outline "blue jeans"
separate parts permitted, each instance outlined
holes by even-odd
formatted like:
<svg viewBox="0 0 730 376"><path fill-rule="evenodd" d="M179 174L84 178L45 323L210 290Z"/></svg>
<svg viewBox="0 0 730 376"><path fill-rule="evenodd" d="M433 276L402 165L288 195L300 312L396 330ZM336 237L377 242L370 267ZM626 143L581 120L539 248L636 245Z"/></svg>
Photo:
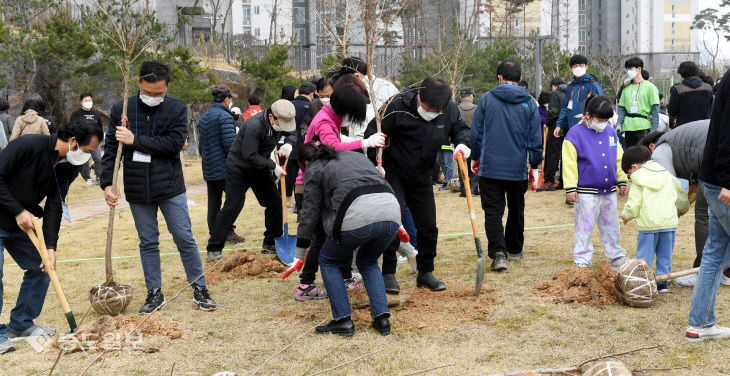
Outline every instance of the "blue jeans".
<svg viewBox="0 0 730 376"><path fill-rule="evenodd" d="M675 239L676 229L667 229L669 230L647 231L639 231L638 236L637 259L644 259L650 267L653 267L653 259L656 254L656 265L657 275L667 274L671 272L673 248L675 243ZM666 286L667 282L660 282Z"/></svg>
<svg viewBox="0 0 730 376"><path fill-rule="evenodd" d="M197 246L192 234L191 225L187 204L186 193L151 204L139 203L129 203L140 241L140 254L147 290L161 288L161 270L159 244L159 234L157 218L158 207L162 213L168 228L179 251L188 282L191 283L203 274L202 264ZM199 286L206 286L205 278L201 277L195 284Z"/></svg>
<svg viewBox="0 0 730 376"><path fill-rule="evenodd" d="M403 226L410 238L410 243L413 247L417 249L417 232L415 224L411 213L407 205L405 205L404 208Z"/></svg>
<svg viewBox="0 0 730 376"><path fill-rule="evenodd" d="M730 265L730 213L730 207L721 202L718 198L722 188L701 181L700 185L704 192L709 208L709 235L703 251L700 268L693 292L689 318L689 325L697 327L712 327L716 322L714 311L715 300L722 276L723 271Z"/></svg>
<svg viewBox="0 0 730 376"><path fill-rule="evenodd" d="M444 182L446 183L453 178L454 172L453 150L442 150L444 149L438 151L437 158L437 162L441 169L444 175Z"/></svg>
<svg viewBox="0 0 730 376"><path fill-rule="evenodd" d="M50 280L47 274L42 272L41 264L42 260L36 248L24 232L8 232L0 229L0 313L2 312L3 278L4 248L18 265L25 271L18 295L15 307L11 310L9 324L0 324L0 338L4 337L8 327L16 331L22 331L34 325L33 320L41 314Z"/></svg>
<svg viewBox="0 0 730 376"><path fill-rule="evenodd" d="M356 259L356 264L362 276L370 303L371 317L377 317L385 313L389 313L383 279L377 261L396 235L399 225L394 222L378 222L350 231L342 231L339 244L331 239L327 239L320 252L319 260L322 277L327 291L334 319L341 319L351 315L351 311L347 291L340 268L341 265L347 265L354 250L359 247Z"/></svg>

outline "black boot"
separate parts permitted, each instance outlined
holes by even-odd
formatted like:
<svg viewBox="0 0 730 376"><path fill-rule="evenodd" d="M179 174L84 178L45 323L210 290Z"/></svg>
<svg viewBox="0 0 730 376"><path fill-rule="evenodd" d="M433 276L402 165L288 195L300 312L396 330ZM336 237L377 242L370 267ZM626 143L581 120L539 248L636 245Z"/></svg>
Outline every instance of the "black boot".
<svg viewBox="0 0 730 376"><path fill-rule="evenodd" d="M383 274L383 277L385 288L386 293L393 294L399 294L400 290L400 286L395 277L394 274Z"/></svg>
<svg viewBox="0 0 730 376"><path fill-rule="evenodd" d="M386 313L381 315L374 318L372 323L372 327L378 331L381 335L385 336L390 334L391 330L389 319L390 313Z"/></svg>
<svg viewBox="0 0 730 376"><path fill-rule="evenodd" d="M433 291L441 291L446 289L445 283L439 280L430 272L421 272L419 271L417 275L417 287L426 287Z"/></svg>
<svg viewBox="0 0 730 376"><path fill-rule="evenodd" d="M244 243L245 242L245 238L244 237L239 235L232 229L228 234L226 238L226 242L230 242L236 244Z"/></svg>
<svg viewBox="0 0 730 376"><path fill-rule="evenodd" d="M164 296L160 288L155 288L157 289L148 290L145 304L140 307L139 313L151 313L166 303Z"/></svg>
<svg viewBox="0 0 730 376"><path fill-rule="evenodd" d="M354 336L354 324L349 316L338 320L334 320L330 321L327 325L323 326L317 326L315 330L316 334L333 334L341 336Z"/></svg>
<svg viewBox="0 0 730 376"><path fill-rule="evenodd" d="M266 239L266 237L263 241L261 251L262 254L276 254L276 247L275 243L273 239Z"/></svg>
<svg viewBox="0 0 730 376"><path fill-rule="evenodd" d="M210 297L209 292L206 286L193 285L194 298L193 303L201 310L208 311L212 311L216 310L216 302Z"/></svg>

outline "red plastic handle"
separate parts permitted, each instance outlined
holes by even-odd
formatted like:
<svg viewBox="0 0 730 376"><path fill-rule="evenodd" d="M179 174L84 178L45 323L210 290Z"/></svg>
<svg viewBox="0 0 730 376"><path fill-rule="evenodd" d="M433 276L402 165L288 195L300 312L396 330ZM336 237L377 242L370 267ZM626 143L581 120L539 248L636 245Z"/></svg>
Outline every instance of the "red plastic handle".
<svg viewBox="0 0 730 376"><path fill-rule="evenodd" d="M304 261L303 259L300 259L291 267L285 271L282 275L282 279L286 279L288 277L295 271L301 271L302 267L303 267Z"/></svg>

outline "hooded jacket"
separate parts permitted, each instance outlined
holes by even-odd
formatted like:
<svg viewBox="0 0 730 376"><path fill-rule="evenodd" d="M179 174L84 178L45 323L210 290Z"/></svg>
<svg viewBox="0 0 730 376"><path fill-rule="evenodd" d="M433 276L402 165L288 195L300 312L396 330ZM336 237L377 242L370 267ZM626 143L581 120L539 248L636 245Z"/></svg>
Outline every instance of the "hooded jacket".
<svg viewBox="0 0 730 376"><path fill-rule="evenodd" d="M575 78L566 88L566 92L563 100L559 117L557 121L556 126L562 129L565 133L578 123L579 119L575 115L583 115L584 111L583 104L588 97L593 96L600 96L604 94L599 83L590 74L586 74L578 78Z"/></svg>
<svg viewBox="0 0 730 376"><path fill-rule="evenodd" d="M394 174L410 184L419 185L431 184L431 172L436 162L436 156L443 145L451 144L456 145L463 144L469 146L469 128L460 115L458 105L450 100L439 116L430 121L424 120L417 112L418 104L417 97L418 91L417 87L412 87L393 98L386 107L381 125L382 132L387 135L385 148L383 152L383 166L387 174ZM365 138L377 132L376 120L372 119L365 134ZM375 157L375 148L370 148L368 153L371 157Z"/></svg>
<svg viewBox="0 0 730 376"><path fill-rule="evenodd" d="M671 87L670 92L670 99L668 109L669 120L671 125L676 119L676 125L671 127L678 126L697 120L709 119L711 114L713 99L712 87L708 84L703 82L699 77L690 77Z"/></svg>
<svg viewBox="0 0 730 376"><path fill-rule="evenodd" d="M210 108L201 118L199 122L199 130L200 134L199 149L202 159L202 163L203 177L205 181L225 180L225 171L226 159L236 135L233 116L229 110L222 103L214 102Z"/></svg>
<svg viewBox="0 0 730 376"><path fill-rule="evenodd" d="M124 145L122 158L125 199L131 203L154 203L171 198L186 192L180 153L187 138L188 121L187 108L183 102L172 97L165 96L163 102L155 107L149 107L140 100L138 94L127 98L129 128L135 135L133 145ZM109 128L105 136L104 153L102 159L102 170L100 185L102 189L112 184L114 166L118 145L115 135L117 126L121 125L121 118L124 101L119 101L111 108ZM146 154L151 157L150 163L134 161L135 152Z"/></svg>
<svg viewBox="0 0 730 376"><path fill-rule="evenodd" d="M683 189L679 181L659 164L653 161L648 161L638 170L631 174L632 185L621 216L626 220L636 219L637 229L641 231L654 231L678 228L678 212L685 214L690 208L687 194Z"/></svg>
<svg viewBox="0 0 730 376"><path fill-rule="evenodd" d="M11 141L23 135L32 134L37 134L50 135L48 125L45 119L39 115L36 111L29 109L21 116L16 119L9 141Z"/></svg>
<svg viewBox="0 0 730 376"><path fill-rule="evenodd" d="M501 84L483 95L480 99L474 117L471 130L472 159L480 161L479 176L493 179L513 181L526 181L528 177L528 172L525 162L528 157L530 165L533 169L538 168L542 160L542 136L540 118L536 103L524 88L511 84Z"/></svg>

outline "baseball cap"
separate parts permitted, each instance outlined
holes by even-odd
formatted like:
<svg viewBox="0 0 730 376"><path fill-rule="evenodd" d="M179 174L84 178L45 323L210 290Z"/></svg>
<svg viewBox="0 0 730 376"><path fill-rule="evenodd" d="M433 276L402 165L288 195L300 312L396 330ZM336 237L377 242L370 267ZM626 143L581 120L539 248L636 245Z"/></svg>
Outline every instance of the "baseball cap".
<svg viewBox="0 0 730 376"><path fill-rule="evenodd" d="M309 82L304 82L299 86L299 91L300 95L307 95L316 92L316 87L313 83Z"/></svg>
<svg viewBox="0 0 730 376"><path fill-rule="evenodd" d="M231 92L230 88L228 86L221 84L217 84L219 85L214 85L212 88L212 93L213 97L218 98L228 98L226 97L238 98L237 94Z"/></svg>
<svg viewBox="0 0 730 376"><path fill-rule="evenodd" d="M280 128L285 132L293 132L296 128L295 114L296 114L294 105L288 100L280 99L273 103L271 107L271 110L274 116L278 119Z"/></svg>
<svg viewBox="0 0 730 376"><path fill-rule="evenodd" d="M470 87L463 87L460 92L460 96L464 97L466 96L473 95L475 94L474 90Z"/></svg>

